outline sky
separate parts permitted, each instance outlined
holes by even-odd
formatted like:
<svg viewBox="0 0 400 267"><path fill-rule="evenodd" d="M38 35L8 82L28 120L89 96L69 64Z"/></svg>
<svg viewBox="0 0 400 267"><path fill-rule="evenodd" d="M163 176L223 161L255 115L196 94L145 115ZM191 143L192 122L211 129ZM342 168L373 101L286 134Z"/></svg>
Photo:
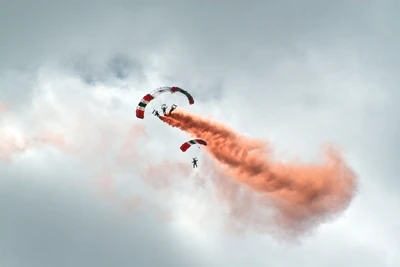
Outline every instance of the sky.
<svg viewBox="0 0 400 267"><path fill-rule="evenodd" d="M228 1L141 2L137 1L14 1L0 0L0 265L15 267L76 266L271 266L400 266L399 168L400 146L398 137L400 121L395 100L399 99L399 37L395 33L400 23L396 11L400 6L399 1ZM327 143L339 147L346 162L357 175L357 190L348 207L335 216L314 225L310 231L289 239L273 232L280 226L270 222L260 228L253 225L268 204L251 201L256 194L215 171L213 158L200 151L199 169L192 170L191 157L178 150L180 144L189 139L189 135L163 123L148 112L144 121L135 117L136 106L143 96L157 87L178 85L193 94L196 103L190 107L180 100L179 106L193 113L220 122L249 137L266 140L279 160L286 161L294 158L302 162L319 162L322 147ZM234 212L241 209L249 210L242 217Z"/></svg>

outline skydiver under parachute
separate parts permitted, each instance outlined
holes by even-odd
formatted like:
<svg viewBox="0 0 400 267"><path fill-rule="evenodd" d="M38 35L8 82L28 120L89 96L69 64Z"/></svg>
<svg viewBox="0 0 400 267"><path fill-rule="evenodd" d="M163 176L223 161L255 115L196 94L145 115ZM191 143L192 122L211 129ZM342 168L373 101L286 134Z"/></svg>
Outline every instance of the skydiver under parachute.
<svg viewBox="0 0 400 267"><path fill-rule="evenodd" d="M158 111L157 110L153 110L153 112L152 113L156 116L160 118L160 115Z"/></svg>
<svg viewBox="0 0 400 267"><path fill-rule="evenodd" d="M193 139L183 143L180 147L180 148L182 152L186 152L192 145L200 145L207 146L207 142L201 139ZM198 160L197 157L194 157L192 160L193 168L197 168L198 167L197 164Z"/></svg>
<svg viewBox="0 0 400 267"><path fill-rule="evenodd" d="M173 104L170 109L169 114L170 115L174 109L175 110L177 107L177 105Z"/></svg>
<svg viewBox="0 0 400 267"><path fill-rule="evenodd" d="M183 95L187 97L189 104L190 105L194 104L194 100L192 96L186 91L179 87L173 86L163 86L165 87L160 87L145 95L138 104L136 110L136 117L140 119L144 119L145 115L145 111L148 104L154 99L158 97L158 96L167 92L174 94L178 92ZM170 115L173 110L175 110L177 106L174 104L171 108L169 112ZM165 116L167 112L167 110L166 112L167 106L165 104ZM162 109L164 112L164 106L163 104Z"/></svg>
<svg viewBox="0 0 400 267"><path fill-rule="evenodd" d="M197 164L198 160L196 156L195 159L194 157L192 161L193 165L193 168L197 168Z"/></svg>
<svg viewBox="0 0 400 267"><path fill-rule="evenodd" d="M163 104L161 107L161 108L163 112L164 116L166 116L166 111L168 107L166 104Z"/></svg>

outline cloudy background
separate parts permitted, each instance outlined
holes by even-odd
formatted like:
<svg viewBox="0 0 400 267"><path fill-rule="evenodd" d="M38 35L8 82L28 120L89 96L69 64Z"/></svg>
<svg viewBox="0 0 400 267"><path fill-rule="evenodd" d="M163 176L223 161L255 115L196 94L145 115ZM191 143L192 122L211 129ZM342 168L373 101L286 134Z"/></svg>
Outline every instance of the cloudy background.
<svg viewBox="0 0 400 267"><path fill-rule="evenodd" d="M159 4L131 1L12 1L0 0L0 266L72 266L377 266L400 266L399 168L400 144L398 138L400 121L395 101L400 97L398 70L400 66L398 29L400 4L396 1L270 1L258 2L184 1ZM192 92L197 102L190 110L225 122L247 136L267 139L282 157L297 157L305 161L317 160L322 143L333 142L342 148L346 159L359 177L358 193L348 209L337 218L320 225L311 233L289 242L241 225L243 231L232 231L233 217L229 215L239 202L228 204L220 200L214 178L204 168L192 174L189 159L175 150L187 136L149 116L141 122L135 118L134 110L142 95L162 85L178 85Z"/></svg>

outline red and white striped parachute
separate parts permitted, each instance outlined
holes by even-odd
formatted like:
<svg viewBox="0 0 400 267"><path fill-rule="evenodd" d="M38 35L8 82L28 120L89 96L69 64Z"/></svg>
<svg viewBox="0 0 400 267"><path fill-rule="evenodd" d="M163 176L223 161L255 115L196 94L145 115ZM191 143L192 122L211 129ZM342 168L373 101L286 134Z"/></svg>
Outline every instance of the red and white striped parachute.
<svg viewBox="0 0 400 267"><path fill-rule="evenodd" d="M172 87L166 86L164 87L160 87L156 89L150 93L145 95L139 103L136 109L136 117L142 119L144 119L144 115L145 109L148 103L161 94L168 92L172 93L179 92L185 95L188 99L190 105L194 104L194 100L192 96L186 91L181 88L177 87Z"/></svg>
<svg viewBox="0 0 400 267"><path fill-rule="evenodd" d="M194 140L190 140L182 144L180 148L182 151L183 152L184 152L193 145L196 144L207 146L207 145L206 141L205 141L201 139L192 139Z"/></svg>

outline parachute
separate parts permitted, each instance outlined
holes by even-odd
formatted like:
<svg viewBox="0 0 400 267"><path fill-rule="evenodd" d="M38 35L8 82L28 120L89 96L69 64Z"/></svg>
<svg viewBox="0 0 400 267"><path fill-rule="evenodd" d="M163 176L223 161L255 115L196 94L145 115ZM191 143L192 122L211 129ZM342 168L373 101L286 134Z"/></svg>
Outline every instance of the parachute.
<svg viewBox="0 0 400 267"><path fill-rule="evenodd" d="M190 105L194 104L194 100L192 96L186 91L179 87L172 87L166 86L164 87L160 87L154 90L150 93L145 95L139 103L136 109L136 116L137 118L144 119L144 115L145 109L149 102L150 102L155 98L161 94L166 93L164 92L169 92L172 94L176 92L179 92L185 95L188 99Z"/></svg>
<svg viewBox="0 0 400 267"><path fill-rule="evenodd" d="M182 144L180 148L182 151L183 152L184 152L193 145L196 144L207 146L207 145L206 141L205 141L201 139L192 139L194 140L190 140Z"/></svg>

